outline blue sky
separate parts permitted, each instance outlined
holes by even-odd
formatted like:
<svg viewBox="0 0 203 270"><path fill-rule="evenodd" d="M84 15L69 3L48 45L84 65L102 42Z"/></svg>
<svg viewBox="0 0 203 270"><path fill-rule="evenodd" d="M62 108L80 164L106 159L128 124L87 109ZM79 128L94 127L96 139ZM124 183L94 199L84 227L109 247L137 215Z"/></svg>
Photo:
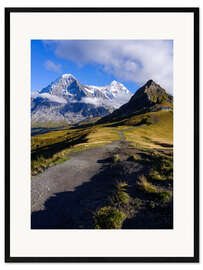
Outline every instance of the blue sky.
<svg viewBox="0 0 203 270"><path fill-rule="evenodd" d="M84 84L101 86L109 84L111 81L116 80L123 83L131 92L135 92L140 86L150 79L154 80L162 86L169 92L172 93L173 77L173 42L169 40L31 40L31 91L35 91L47 86L51 82L64 73L72 73L80 82Z"/></svg>

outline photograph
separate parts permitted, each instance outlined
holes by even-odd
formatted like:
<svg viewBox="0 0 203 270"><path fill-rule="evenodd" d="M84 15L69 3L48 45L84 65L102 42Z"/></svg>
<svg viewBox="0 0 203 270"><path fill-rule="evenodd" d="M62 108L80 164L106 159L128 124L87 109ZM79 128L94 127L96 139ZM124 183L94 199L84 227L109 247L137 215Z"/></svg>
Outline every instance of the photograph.
<svg viewBox="0 0 203 270"><path fill-rule="evenodd" d="M173 229L173 96L175 91L173 81L173 40L169 39L125 39L121 40L113 39L51 39L30 39L31 69L30 100L31 104L30 118L31 124L31 147L30 151L31 159L31 192L30 196L31 204L31 229L94 229L98 230L133 229Z"/></svg>
<svg viewBox="0 0 203 270"><path fill-rule="evenodd" d="M92 263L148 263L199 262L199 8L195 7L85 7L15 7L5 8L5 175L5 262Z"/></svg>

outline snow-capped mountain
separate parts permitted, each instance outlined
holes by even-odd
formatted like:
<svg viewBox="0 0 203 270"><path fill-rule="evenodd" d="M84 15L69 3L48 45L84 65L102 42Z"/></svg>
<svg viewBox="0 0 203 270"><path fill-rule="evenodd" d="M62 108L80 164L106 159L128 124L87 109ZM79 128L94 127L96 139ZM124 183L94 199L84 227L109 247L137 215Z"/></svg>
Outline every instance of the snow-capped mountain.
<svg viewBox="0 0 203 270"><path fill-rule="evenodd" d="M46 87L31 94L31 110L32 120L36 122L59 121L66 121L69 123L80 121L92 117L104 116L112 112L131 99L132 94L124 85L116 81L112 81L109 85L100 87L101 86L91 86L82 84L71 74L63 74L63 75L50 84Z"/></svg>

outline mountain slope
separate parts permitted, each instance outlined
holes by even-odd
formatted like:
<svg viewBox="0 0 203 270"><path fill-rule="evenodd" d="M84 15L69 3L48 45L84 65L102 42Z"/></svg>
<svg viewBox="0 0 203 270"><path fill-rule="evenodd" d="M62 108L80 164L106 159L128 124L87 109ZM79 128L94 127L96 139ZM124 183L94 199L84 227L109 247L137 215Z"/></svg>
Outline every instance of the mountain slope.
<svg viewBox="0 0 203 270"><path fill-rule="evenodd" d="M103 87L83 85L71 74L65 74L41 90L33 93L31 99L31 107L32 121L38 122L59 121L65 121L69 123L81 121L87 118L102 116L104 116L112 112L117 108L128 101L132 95L128 89L122 84L116 81L114 81L109 85Z"/></svg>
<svg viewBox="0 0 203 270"><path fill-rule="evenodd" d="M173 97L170 95L166 93L167 92L152 80L149 80L148 82L136 91L136 92L127 103L123 105L118 109L113 112L107 116L102 118L99 122L100 123L115 121L135 115L142 114L148 112L153 112L161 110L172 110L173 108Z"/></svg>

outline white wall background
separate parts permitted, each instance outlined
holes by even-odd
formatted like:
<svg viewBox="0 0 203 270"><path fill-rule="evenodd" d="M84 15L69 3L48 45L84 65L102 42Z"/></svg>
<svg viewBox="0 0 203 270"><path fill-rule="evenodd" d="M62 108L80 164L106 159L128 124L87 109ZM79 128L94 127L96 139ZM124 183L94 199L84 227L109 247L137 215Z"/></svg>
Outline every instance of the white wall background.
<svg viewBox="0 0 203 270"><path fill-rule="evenodd" d="M78 7L87 6L91 7L95 6L114 7L112 6L121 7L157 7L185 7L187 6L198 7L198 6L203 8L203 1L181 0L173 0L169 1L165 0L160 1L146 0L139 1L131 0L120 1L106 0L101 1L91 0L76 0L72 1L50 0L37 0L33 1L29 0L20 1L16 1L0 1L0 8L1 14L0 18L1 34L1 41L3 41L4 37L4 7L46 7L46 6L50 7L54 6L61 7ZM139 267L139 269L162 269L164 265L160 264L130 264L126 265L122 264L90 264L60 264L60 266L55 264L4 264L4 243L5 242L1 241L0 250L0 259L1 269L5 269L13 267L20 269L25 269L29 268L34 269L37 267L43 269L54 269L57 267L73 269L96 269L103 269L104 267L108 269L121 269L125 268L130 269L134 269L135 267ZM4 62L2 61L4 58L4 43L0 42L0 72L0 81L1 85L0 89L0 121L1 125L0 132L0 150L0 168L1 178L0 197L1 201L0 206L0 213L2 213L0 220L0 233L1 231L0 239L3 240L4 238L4 221L3 217L4 209L4 176L3 172L4 168L4 155L3 151L4 145L4 132L3 128L4 124ZM201 267L201 264L165 264L164 267L165 269L169 269L173 267L181 269L190 269L197 268ZM202 96L200 92L200 102L203 101ZM200 162L200 168L203 167L203 162ZM201 110L200 118L203 115L203 110ZM201 20L200 29L203 29ZM200 74L200 79L202 76L202 71ZM201 147L201 152L203 151L203 147ZM201 193L202 191L202 185L201 187ZM201 251L201 256L203 253ZM201 128L200 133L201 135ZM201 60L202 63L202 57ZM201 173L200 176L201 179Z"/></svg>

